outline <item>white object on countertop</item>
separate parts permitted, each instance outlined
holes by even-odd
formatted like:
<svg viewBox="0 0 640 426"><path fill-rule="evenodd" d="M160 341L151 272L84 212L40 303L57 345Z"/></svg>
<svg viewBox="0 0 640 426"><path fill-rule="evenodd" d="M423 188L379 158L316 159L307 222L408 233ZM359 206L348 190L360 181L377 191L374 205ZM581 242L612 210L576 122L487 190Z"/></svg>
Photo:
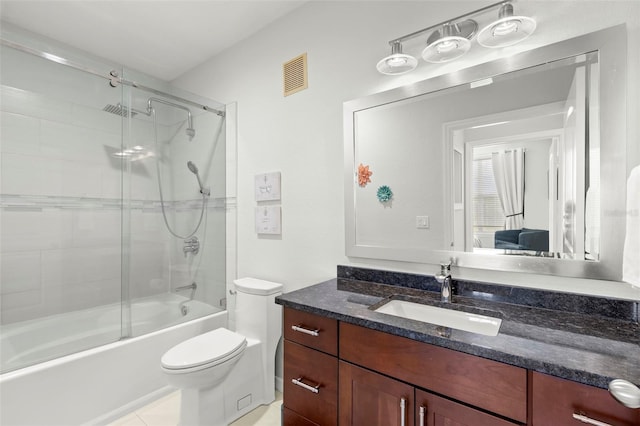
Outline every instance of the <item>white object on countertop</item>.
<svg viewBox="0 0 640 426"><path fill-rule="evenodd" d="M631 172L627 182L627 197L626 220L626 232L623 255L623 280L639 288L640 288L640 166L636 166Z"/></svg>

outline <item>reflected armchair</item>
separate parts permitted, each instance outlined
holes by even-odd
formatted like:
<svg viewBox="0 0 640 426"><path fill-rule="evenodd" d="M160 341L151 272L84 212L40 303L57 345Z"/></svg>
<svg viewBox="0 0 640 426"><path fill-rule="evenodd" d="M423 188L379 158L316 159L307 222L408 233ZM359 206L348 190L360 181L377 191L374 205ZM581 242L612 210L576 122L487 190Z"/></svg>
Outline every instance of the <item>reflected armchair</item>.
<svg viewBox="0 0 640 426"><path fill-rule="evenodd" d="M541 230L522 228L523 229L496 231L494 237L495 248L498 249L523 250L528 250L545 252L549 251L549 230Z"/></svg>

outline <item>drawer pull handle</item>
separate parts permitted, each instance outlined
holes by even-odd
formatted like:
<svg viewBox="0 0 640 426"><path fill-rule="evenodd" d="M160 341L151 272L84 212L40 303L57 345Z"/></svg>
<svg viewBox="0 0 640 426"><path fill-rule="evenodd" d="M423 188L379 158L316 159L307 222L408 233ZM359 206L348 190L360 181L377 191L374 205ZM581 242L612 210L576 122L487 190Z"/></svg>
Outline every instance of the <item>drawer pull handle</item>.
<svg viewBox="0 0 640 426"><path fill-rule="evenodd" d="M319 335L319 329L315 329L313 330L303 327L300 325L292 325L292 330L306 334L316 337L320 336Z"/></svg>
<svg viewBox="0 0 640 426"><path fill-rule="evenodd" d="M319 390L320 384L317 384L314 386L307 384L302 381L304 379L301 377L296 379L292 379L292 383L303 388L316 394L318 394Z"/></svg>
<svg viewBox="0 0 640 426"><path fill-rule="evenodd" d="M401 398L400 401L400 407L401 413L400 424L401 426L405 426L406 424L406 418L405 420L406 414L406 400L405 398Z"/></svg>
<svg viewBox="0 0 640 426"><path fill-rule="evenodd" d="M602 422L599 421L588 417L582 414L577 413L573 413L573 418L581 422L592 425L597 426L611 426L610 424Z"/></svg>
<svg viewBox="0 0 640 426"><path fill-rule="evenodd" d="M425 426L425 419L426 409L424 406L420 406L419 409L419 426Z"/></svg>

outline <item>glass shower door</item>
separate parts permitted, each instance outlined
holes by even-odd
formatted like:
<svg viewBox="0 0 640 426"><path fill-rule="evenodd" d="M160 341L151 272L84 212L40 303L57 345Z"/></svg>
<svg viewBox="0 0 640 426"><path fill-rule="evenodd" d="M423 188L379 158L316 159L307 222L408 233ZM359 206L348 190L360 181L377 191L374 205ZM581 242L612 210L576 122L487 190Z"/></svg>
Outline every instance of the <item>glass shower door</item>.
<svg viewBox="0 0 640 426"><path fill-rule="evenodd" d="M162 88L166 94L135 88L125 89L125 100L130 116L124 127L125 156L125 227L130 224L125 234L129 252L124 280L128 281L131 318L130 336L137 336L223 310L226 287L226 162L224 116L200 108L189 100L196 96L167 86ZM198 100L216 108L225 108L202 98Z"/></svg>
<svg viewBox="0 0 640 426"><path fill-rule="evenodd" d="M1 160L0 177L1 273L0 346L3 372L19 368L119 340L121 336L121 260L122 162L108 155L122 146L122 117L103 110L107 106L121 103L122 90L111 87L106 79L3 45L1 65Z"/></svg>

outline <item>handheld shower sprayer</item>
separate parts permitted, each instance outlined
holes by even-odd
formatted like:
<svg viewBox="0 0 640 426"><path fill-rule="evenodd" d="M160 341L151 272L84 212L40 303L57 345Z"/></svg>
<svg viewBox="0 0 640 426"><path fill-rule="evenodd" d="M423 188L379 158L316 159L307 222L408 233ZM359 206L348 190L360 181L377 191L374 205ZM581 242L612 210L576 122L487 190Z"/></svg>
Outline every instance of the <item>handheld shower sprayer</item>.
<svg viewBox="0 0 640 426"><path fill-rule="evenodd" d="M188 169L196 176L200 189L200 193L204 195L209 196L210 194L210 189L204 187L200 178L198 169L196 165L191 161L188 161L187 164Z"/></svg>

